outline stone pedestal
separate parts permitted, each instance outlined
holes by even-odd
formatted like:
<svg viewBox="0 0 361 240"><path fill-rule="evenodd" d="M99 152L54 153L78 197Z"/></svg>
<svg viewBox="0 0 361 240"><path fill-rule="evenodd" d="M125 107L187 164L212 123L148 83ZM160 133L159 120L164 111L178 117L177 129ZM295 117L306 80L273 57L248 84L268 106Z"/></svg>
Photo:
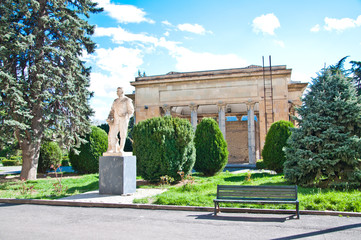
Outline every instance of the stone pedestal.
<svg viewBox="0 0 361 240"><path fill-rule="evenodd" d="M104 156L99 158L99 194L103 194L118 195L134 193L136 192L136 156Z"/></svg>

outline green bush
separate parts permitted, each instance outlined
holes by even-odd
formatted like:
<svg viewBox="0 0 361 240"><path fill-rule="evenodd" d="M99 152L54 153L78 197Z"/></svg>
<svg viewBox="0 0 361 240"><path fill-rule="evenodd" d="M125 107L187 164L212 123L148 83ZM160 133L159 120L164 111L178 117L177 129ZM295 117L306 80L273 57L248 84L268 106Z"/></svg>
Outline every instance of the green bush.
<svg viewBox="0 0 361 240"><path fill-rule="evenodd" d="M2 162L3 166L16 166L17 161L5 159L3 159Z"/></svg>
<svg viewBox="0 0 361 240"><path fill-rule="evenodd" d="M22 165L22 156L11 156L9 161L13 161L14 163L15 164L10 166L18 166Z"/></svg>
<svg viewBox="0 0 361 240"><path fill-rule="evenodd" d="M137 173L146 180L155 182L159 182L161 177L166 175L175 179L176 180L180 180L180 176L177 172L182 171L186 175L188 175L192 169L195 161L195 152L193 139L194 135L193 129L189 121L184 119L167 117L155 117L157 118L148 119L140 122L135 126L132 134L134 142L133 143L133 152L137 157Z"/></svg>
<svg viewBox="0 0 361 240"><path fill-rule="evenodd" d="M18 166L22 165L22 157L20 156L13 156L9 159L7 159L3 158L2 161L3 166Z"/></svg>
<svg viewBox="0 0 361 240"><path fill-rule="evenodd" d="M72 149L69 154L70 163L75 171L81 173L95 173L99 172L99 157L107 150L108 146L108 139L107 135L105 131L95 126L91 126L91 133L86 136L87 143L83 144L78 148ZM78 152L80 154L75 154Z"/></svg>
<svg viewBox="0 0 361 240"><path fill-rule="evenodd" d="M40 173L44 173L48 170L50 170L52 166L56 168L61 163L62 157L62 152L59 146L56 142L48 141L46 141L41 145L40 152L39 160L38 165L38 172Z"/></svg>
<svg viewBox="0 0 361 240"><path fill-rule="evenodd" d="M266 169L266 167L264 163L263 159L258 159L260 160L257 160L256 164L256 168L259 169Z"/></svg>
<svg viewBox="0 0 361 240"><path fill-rule="evenodd" d="M0 157L3 157L8 158L15 155L21 154L21 149L20 151L18 141L15 140L13 143L7 144L4 148L0 150Z"/></svg>
<svg viewBox="0 0 361 240"><path fill-rule="evenodd" d="M285 154L283 151L283 149L286 145L287 140L291 134L291 128L294 128L294 125L290 121L279 120L281 121L274 122L271 126L266 136L264 147L262 151L262 155L264 164L267 169L276 171L278 173L283 173L284 163L286 160Z"/></svg>
<svg viewBox="0 0 361 240"><path fill-rule="evenodd" d="M210 118L204 118L197 127L195 135L196 161L194 167L195 170L202 173L207 176L212 176L218 173L223 170L226 165L228 161L228 156L227 143L224 138L222 133L219 128L217 123L214 119Z"/></svg>

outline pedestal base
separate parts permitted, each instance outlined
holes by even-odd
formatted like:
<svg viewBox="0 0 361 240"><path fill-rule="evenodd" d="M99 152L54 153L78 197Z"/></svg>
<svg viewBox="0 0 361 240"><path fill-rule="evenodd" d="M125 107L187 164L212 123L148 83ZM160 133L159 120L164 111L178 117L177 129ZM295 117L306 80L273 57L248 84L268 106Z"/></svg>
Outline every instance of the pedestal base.
<svg viewBox="0 0 361 240"><path fill-rule="evenodd" d="M99 158L99 193L102 194L118 195L134 193L136 192L136 156L104 156Z"/></svg>

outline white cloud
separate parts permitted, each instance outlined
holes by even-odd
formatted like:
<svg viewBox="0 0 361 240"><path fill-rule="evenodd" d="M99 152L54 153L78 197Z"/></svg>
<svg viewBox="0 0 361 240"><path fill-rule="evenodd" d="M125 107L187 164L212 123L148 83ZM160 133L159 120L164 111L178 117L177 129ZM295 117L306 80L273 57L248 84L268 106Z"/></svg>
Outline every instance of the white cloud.
<svg viewBox="0 0 361 240"><path fill-rule="evenodd" d="M168 26L172 26L172 25L169 21L165 20L161 22L163 24Z"/></svg>
<svg viewBox="0 0 361 240"><path fill-rule="evenodd" d="M313 32L319 32L320 30L320 26L321 25L317 24L311 28L310 31Z"/></svg>
<svg viewBox="0 0 361 240"><path fill-rule="evenodd" d="M141 64L143 64L141 50L137 49L127 48L121 46L113 49L106 49L102 48L98 49L92 58L90 58L91 62L99 68L92 72L90 76L91 81L89 90L94 92L94 97L92 100L92 106L95 111L94 119L105 119L109 111L112 102L116 97L115 89L120 86L122 86L126 93L130 93L135 89L130 85L130 81L133 81ZM100 104L101 101L105 101L106 104Z"/></svg>
<svg viewBox="0 0 361 240"><path fill-rule="evenodd" d="M168 31L163 34L168 37L170 35L169 31Z"/></svg>
<svg viewBox="0 0 361 240"><path fill-rule="evenodd" d="M312 77L316 77L318 75L315 73L305 72L301 72L294 70L292 72L291 80L293 81L310 82L311 82L312 78Z"/></svg>
<svg viewBox="0 0 361 240"><path fill-rule="evenodd" d="M179 46L179 42L168 41L163 38L159 38L158 46L166 48L169 52L172 57L176 59L176 71L186 72L187 71L191 71L210 70L219 69L234 68L243 67L247 65L246 61L235 54L214 54L206 52L194 52L186 48Z"/></svg>
<svg viewBox="0 0 361 240"><path fill-rule="evenodd" d="M283 41L281 40L274 40L274 43L279 46L283 48L285 47L285 45Z"/></svg>
<svg viewBox="0 0 361 240"><path fill-rule="evenodd" d="M246 61L234 54L215 54L204 52L194 52L186 48L179 46L182 43L167 40L163 37L159 38L151 37L144 34L135 34L126 31L120 27L116 28L96 28L95 36L107 36L112 37L112 41L121 44L125 42L130 42L132 43L139 42L137 46L141 48L143 52L153 48L161 47L167 49L170 55L177 60L176 69L178 71L188 71L205 70L225 68L241 67L246 66ZM108 56L107 54L109 50L104 50L100 49L96 53L101 56L101 60L98 60L97 64L104 70L118 72L124 71L117 66L122 63ZM133 56L133 60L138 63L132 65L138 66L142 64L139 60L141 51L132 49L130 56ZM113 50L114 57L118 57L123 59L127 62L131 61L132 58L126 57L119 51L124 51L125 47L118 51ZM136 72L136 67L132 69Z"/></svg>
<svg viewBox="0 0 361 240"><path fill-rule="evenodd" d="M190 71L211 70L220 69L235 68L244 67L247 65L245 60L234 54L214 54L206 52L194 52L184 48L182 49L178 49L178 52L174 55L177 61L176 68L177 71Z"/></svg>
<svg viewBox="0 0 361 240"><path fill-rule="evenodd" d="M114 28L107 28L97 27L95 30L94 37L101 37L105 36L112 37L112 41L116 43L121 44L124 42L134 42L151 43L156 44L158 40L158 39L154 37L148 36L145 34L137 34L131 33L127 31L120 27Z"/></svg>
<svg viewBox="0 0 361 240"><path fill-rule="evenodd" d="M138 67L143 63L141 54L141 50L137 49L128 48L122 47L118 47L113 49L107 49L101 48L96 51L96 62L97 66L106 71L110 72L114 75L117 75L121 77L124 75L124 71L128 72L130 70L134 73L136 72Z"/></svg>
<svg viewBox="0 0 361 240"><path fill-rule="evenodd" d="M209 33L211 33L211 31L206 31L203 26L202 26L198 24L193 24L185 23L183 24L178 24L177 27L180 31L185 31L197 34L199 34L203 35L208 32Z"/></svg>
<svg viewBox="0 0 361 240"><path fill-rule="evenodd" d="M100 7L103 7L105 12L111 17L117 20L118 22L123 23L138 23L142 22L155 23L154 21L145 17L147 13L143 11L143 9L138 8L132 5L124 5L114 4L110 3L110 0L97 0L98 3Z"/></svg>
<svg viewBox="0 0 361 240"><path fill-rule="evenodd" d="M263 15L262 15L254 19L252 24L253 28L253 31L256 33L262 32L264 34L275 35L274 30L280 27L280 23L277 17L272 13L269 14Z"/></svg>
<svg viewBox="0 0 361 240"><path fill-rule="evenodd" d="M349 18L335 19L337 18L329 18L327 17L324 19L325 23L325 27L324 25L325 30L330 31L335 30L339 32L349 28L353 28L361 26L361 16L360 14L356 20Z"/></svg>
<svg viewBox="0 0 361 240"><path fill-rule="evenodd" d="M98 48L94 55L84 55L83 58L89 61L92 65L97 66L91 74L91 84L90 88L95 94L93 107L95 111L95 119L106 119L109 109L103 106L110 106L115 96L114 89L119 86L123 86L128 94L134 90L130 85L130 81L134 81L134 78L143 63L143 55L149 52L153 52L158 48L162 48L167 50L170 56L176 60L175 71L194 71L232 68L243 67L247 65L246 61L235 54L216 54L205 52L195 52L181 46L181 42L169 41L164 37L156 38L143 33L138 34L129 32L120 27L114 28L104 28L98 27L95 32L94 37L102 37L106 36L111 38L113 42L121 45L127 43L127 47L121 46L111 49ZM106 100L106 104L100 102Z"/></svg>

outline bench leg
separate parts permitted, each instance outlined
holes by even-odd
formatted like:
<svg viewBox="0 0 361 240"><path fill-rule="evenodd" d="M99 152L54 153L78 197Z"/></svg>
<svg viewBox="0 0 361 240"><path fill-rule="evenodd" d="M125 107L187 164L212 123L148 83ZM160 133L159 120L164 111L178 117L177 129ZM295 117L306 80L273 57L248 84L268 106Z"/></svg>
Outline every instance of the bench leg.
<svg viewBox="0 0 361 240"><path fill-rule="evenodd" d="M296 206L296 211L297 219L300 219L299 208L299 204L297 201Z"/></svg>
<svg viewBox="0 0 361 240"><path fill-rule="evenodd" d="M217 213L221 212L220 211L219 203L218 202L214 202L215 206L214 204L214 215L217 216Z"/></svg>

